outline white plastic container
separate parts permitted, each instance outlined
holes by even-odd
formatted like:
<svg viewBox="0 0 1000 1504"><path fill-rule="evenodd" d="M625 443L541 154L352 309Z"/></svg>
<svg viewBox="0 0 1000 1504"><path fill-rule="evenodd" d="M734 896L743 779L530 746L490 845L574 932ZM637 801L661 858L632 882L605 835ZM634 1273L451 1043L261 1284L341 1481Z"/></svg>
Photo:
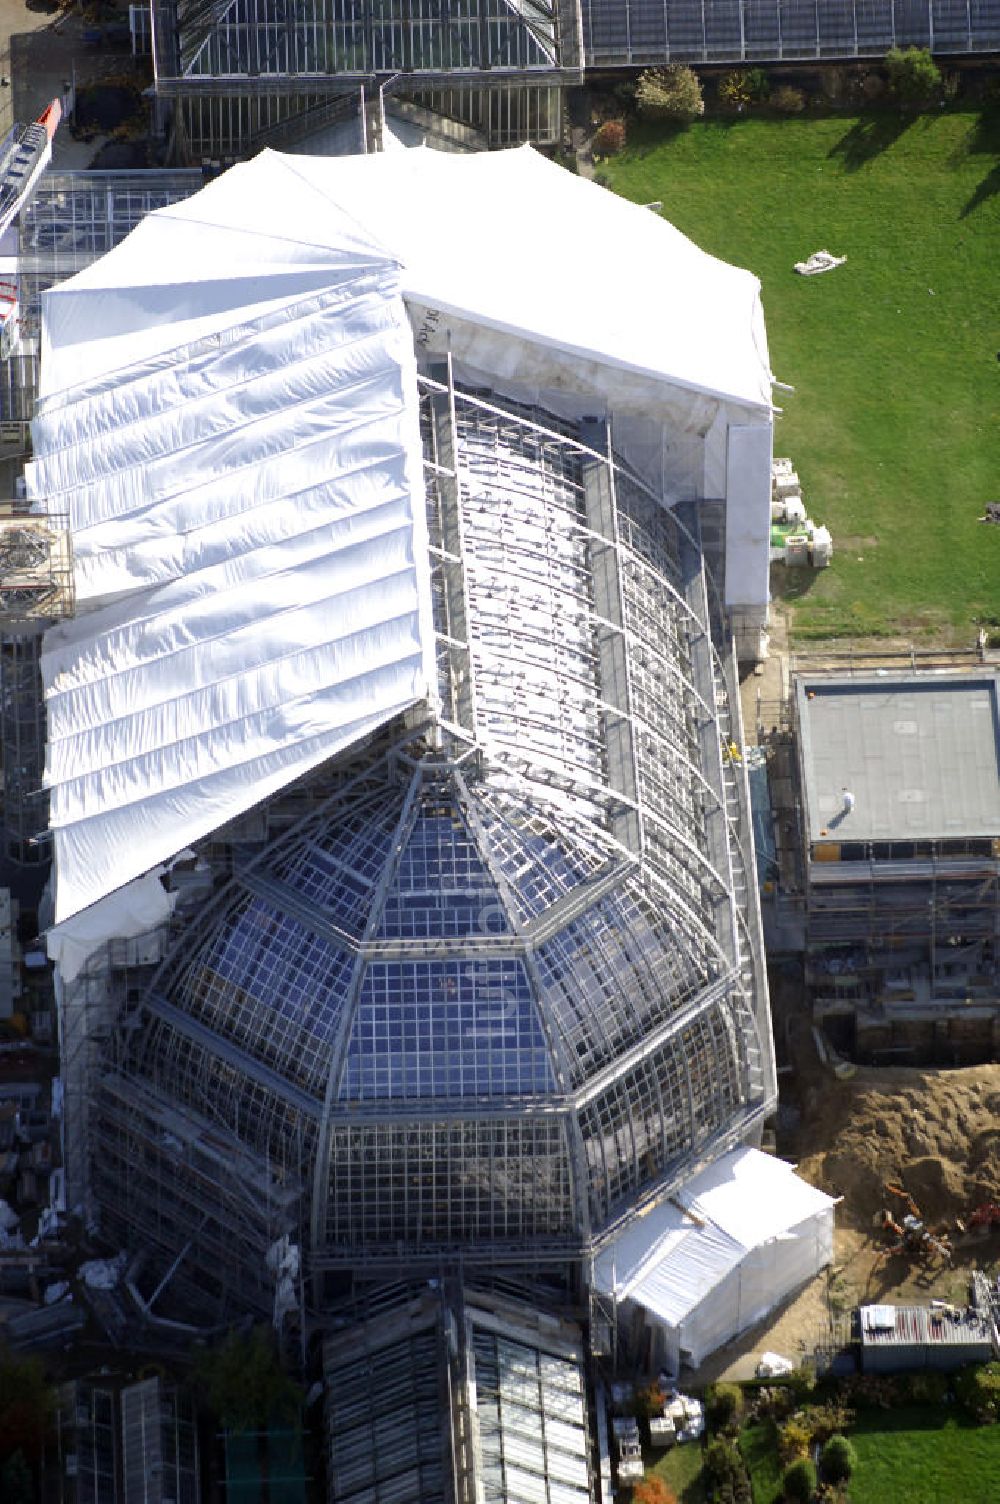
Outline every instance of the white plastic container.
<svg viewBox="0 0 1000 1504"><path fill-rule="evenodd" d="M798 567L805 566L809 561L809 542L808 535L804 533L796 533L788 536L785 540L785 564L789 567Z"/></svg>
<svg viewBox="0 0 1000 1504"><path fill-rule="evenodd" d="M799 478L793 470L789 472L775 475L773 485L775 495L780 499L796 494L802 493Z"/></svg>
<svg viewBox="0 0 1000 1504"><path fill-rule="evenodd" d="M813 567L818 569L827 567L831 561L833 549L831 533L826 526L820 526L813 530L811 554Z"/></svg>
<svg viewBox="0 0 1000 1504"><path fill-rule="evenodd" d="M806 524L806 510L800 494L796 493L785 498L782 504L784 508L784 518L786 522Z"/></svg>

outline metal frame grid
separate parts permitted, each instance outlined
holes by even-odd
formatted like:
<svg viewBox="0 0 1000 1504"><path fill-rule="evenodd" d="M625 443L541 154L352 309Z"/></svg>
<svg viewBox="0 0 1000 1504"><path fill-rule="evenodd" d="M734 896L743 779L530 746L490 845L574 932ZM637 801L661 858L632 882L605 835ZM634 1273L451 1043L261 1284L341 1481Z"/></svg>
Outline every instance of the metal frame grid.
<svg viewBox="0 0 1000 1504"><path fill-rule="evenodd" d="M309 86L336 85L400 73L445 82L454 74L476 77L484 73L505 73L517 76L560 72L560 30L567 30L566 44L574 51L575 27L561 27L557 5L548 0L397 0L383 7L356 7L341 0L186 0L152 0L154 55L158 91L168 93L202 85L238 83L251 92L298 92Z"/></svg>
<svg viewBox="0 0 1000 1504"><path fill-rule="evenodd" d="M119 243L151 212L189 197L203 186L202 174L195 170L144 170L110 172L47 172L38 182L32 196L19 216L18 259L19 304L26 334L35 335L39 330L41 293L88 266Z"/></svg>
<svg viewBox="0 0 1000 1504"><path fill-rule="evenodd" d="M384 125L384 93L388 88L483 135L490 145L514 144L529 140L555 144L561 137L563 87L581 81L582 36L578 0L396 0L378 9L335 0L152 0L156 90L160 100L176 100L175 138L182 157L239 155L266 144L291 144L331 120L344 118L343 103L365 115Z"/></svg>
<svg viewBox="0 0 1000 1504"><path fill-rule="evenodd" d="M230 1271L246 1266L252 1301L262 1299L261 1228L193 1167L179 1172L155 1122L170 1102L196 1125L216 1123L273 1175L306 1188L297 1213L311 1271L435 1267L458 1248L467 1264L570 1266L643 1196L665 1194L703 1159L745 1136L774 1103L767 1011L743 882L748 802L719 745L734 733L731 668L712 648L709 597L695 519L668 515L614 454L609 435L457 389L448 375L420 380L442 716L395 727L323 783L315 807L236 864L229 883L179 936L120 1043L116 1069L99 1102L94 1174L96 1198L115 1227L138 1223L167 1252L170 1225L207 1259L226 1245Z"/></svg>
<svg viewBox="0 0 1000 1504"><path fill-rule="evenodd" d="M524 1304L523 1290L511 1296L475 1291L447 1279L437 1290L402 1300L327 1340L323 1352L329 1487L332 1504L361 1504L376 1497L400 1504L436 1504L459 1499L501 1504L508 1500L536 1500L551 1504L587 1504L596 1494L580 1329Z"/></svg>
<svg viewBox="0 0 1000 1504"><path fill-rule="evenodd" d="M882 57L890 47L927 47L937 54L973 54L1000 49L1000 7L995 0L808 0L581 0L585 60L588 67L633 66L670 62L703 63L800 61Z"/></svg>
<svg viewBox="0 0 1000 1504"><path fill-rule="evenodd" d="M201 1496L197 1435L193 1405L190 1396L179 1388L154 1377L124 1388L121 1395L122 1463L125 1496L130 1504L199 1504Z"/></svg>
<svg viewBox="0 0 1000 1504"><path fill-rule="evenodd" d="M53 1504L117 1504L119 1497L117 1457L116 1396L113 1390L76 1380L61 1383L56 1390L51 1439L51 1459L46 1457L43 1470L43 1497Z"/></svg>

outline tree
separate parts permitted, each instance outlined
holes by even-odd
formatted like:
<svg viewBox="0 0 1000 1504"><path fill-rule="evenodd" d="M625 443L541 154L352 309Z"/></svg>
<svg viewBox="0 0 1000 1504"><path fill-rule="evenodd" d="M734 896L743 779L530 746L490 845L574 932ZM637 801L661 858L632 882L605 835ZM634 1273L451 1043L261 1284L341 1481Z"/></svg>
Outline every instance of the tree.
<svg viewBox="0 0 1000 1504"><path fill-rule="evenodd" d="M0 1461L20 1451L28 1462L36 1461L41 1455L54 1407L53 1391L46 1381L42 1361L36 1357L21 1357L0 1351Z"/></svg>
<svg viewBox="0 0 1000 1504"><path fill-rule="evenodd" d="M891 94L902 103L913 104L926 103L940 94L942 81L940 71L928 50L912 47L905 50L893 48L886 54L885 63Z"/></svg>
<svg viewBox="0 0 1000 1504"><path fill-rule="evenodd" d="M790 115L801 113L805 106L805 95L801 89L784 84L774 90L770 97L771 107L780 113Z"/></svg>
<svg viewBox="0 0 1000 1504"><path fill-rule="evenodd" d="M677 1495L662 1478L653 1474L648 1474L641 1480L634 1485L632 1497L633 1504L678 1504Z"/></svg>
<svg viewBox="0 0 1000 1504"><path fill-rule="evenodd" d="M231 1329L219 1347L202 1351L195 1363L195 1380L208 1406L224 1425L236 1431L260 1429L275 1421L295 1424L301 1414L302 1389L283 1371L272 1329L258 1325L247 1334Z"/></svg>
<svg viewBox="0 0 1000 1504"><path fill-rule="evenodd" d="M850 1477L856 1465L856 1454L852 1445L844 1435L838 1433L831 1436L823 1446L820 1459L820 1471L823 1478L832 1483L846 1482Z"/></svg>
<svg viewBox="0 0 1000 1504"><path fill-rule="evenodd" d="M639 114L649 120L667 120L688 122L704 114L704 106L701 83L692 69L684 65L672 64L662 68L646 70L640 76L636 89L636 104Z"/></svg>
<svg viewBox="0 0 1000 1504"><path fill-rule="evenodd" d="M601 124L594 136L592 146L593 152L595 156L605 157L618 155L624 149L626 138L626 128L623 120L608 120Z"/></svg>
<svg viewBox="0 0 1000 1504"><path fill-rule="evenodd" d="M805 1457L794 1462L786 1469L783 1479L783 1487L786 1498L798 1504L811 1504L817 1485L816 1471L811 1461Z"/></svg>
<svg viewBox="0 0 1000 1504"><path fill-rule="evenodd" d="M0 1498L7 1504L34 1504L35 1494L34 1481L32 1471L22 1451L17 1449L0 1468Z"/></svg>
<svg viewBox="0 0 1000 1504"><path fill-rule="evenodd" d="M706 1396L706 1410L711 1427L717 1431L724 1430L732 1424L742 1412L743 1404L743 1394L741 1388L735 1383L720 1382L709 1387Z"/></svg>

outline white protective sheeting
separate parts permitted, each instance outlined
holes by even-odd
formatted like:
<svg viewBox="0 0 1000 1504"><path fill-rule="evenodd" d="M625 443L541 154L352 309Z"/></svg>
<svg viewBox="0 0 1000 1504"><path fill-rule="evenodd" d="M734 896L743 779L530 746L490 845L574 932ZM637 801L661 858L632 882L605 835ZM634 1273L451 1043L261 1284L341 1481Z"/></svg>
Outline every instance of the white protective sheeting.
<svg viewBox="0 0 1000 1504"><path fill-rule="evenodd" d="M169 869L161 863L150 872L134 880L61 924L50 927L46 936L48 957L58 966L63 981L67 984L75 980L92 956L114 938L130 938L145 934L168 921L176 904L177 895L166 891L160 879Z"/></svg>
<svg viewBox="0 0 1000 1504"><path fill-rule="evenodd" d="M675 1197L632 1224L598 1257L594 1274L599 1290L642 1308L653 1323L666 1329L668 1356L696 1367L713 1350L761 1318L832 1259L834 1200L797 1176L790 1165L749 1147L731 1151L692 1179Z"/></svg>
<svg viewBox="0 0 1000 1504"><path fill-rule="evenodd" d="M94 608L48 633L42 661L49 729L47 768L56 861L56 921L62 921L257 803L432 692L435 673L413 341L393 265L368 257L327 270L328 287L260 308L267 281L263 264L254 283L255 311L227 308L225 326L70 389L75 345L49 357L58 391L40 404L31 490L71 513L78 599ZM116 297L108 293L108 330L116 328ZM193 309L199 292L193 283L184 294ZM97 304L89 317L101 329Z"/></svg>
<svg viewBox="0 0 1000 1504"><path fill-rule="evenodd" d="M178 320L187 340L214 322L230 303L230 280L241 283L244 303L262 301L279 265L289 292L325 285L324 270L344 257L392 256L401 266L402 286L421 343L498 373L524 365L511 337L522 337L535 347L530 368L538 385L585 387L642 408L654 382L665 401L664 386L730 400L770 414L771 380L757 277L707 255L659 215L615 196L524 147L509 151L461 154L421 150L335 158L285 156L271 151L231 169L192 198L158 211L109 254L48 295L43 343L43 394L67 381L82 382L175 344ZM72 344L74 363L54 370L51 359ZM504 336L484 360L488 329ZM106 292L129 289L109 307Z"/></svg>
<svg viewBox="0 0 1000 1504"><path fill-rule="evenodd" d="M71 518L78 605L91 610L48 635L44 663L59 922L268 796L434 691L435 676L413 348L549 391L571 393L591 410L660 425L663 473L695 474L704 437L724 409L730 422L770 429L770 377L757 278L704 254L668 223L523 149L470 156L419 150L353 158L288 157L271 152L231 169L192 198L151 214L119 247L43 296L41 387L27 493Z"/></svg>

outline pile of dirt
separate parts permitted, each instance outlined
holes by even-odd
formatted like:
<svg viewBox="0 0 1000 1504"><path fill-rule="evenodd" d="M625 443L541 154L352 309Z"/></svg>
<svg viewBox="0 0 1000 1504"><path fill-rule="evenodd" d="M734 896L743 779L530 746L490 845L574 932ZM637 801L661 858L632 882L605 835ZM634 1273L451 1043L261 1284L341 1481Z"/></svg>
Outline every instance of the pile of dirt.
<svg viewBox="0 0 1000 1504"><path fill-rule="evenodd" d="M887 1181L904 1187L929 1221L952 1221L986 1200L1000 1201L1000 1066L984 1066L961 1070L859 1069L854 1079L841 1082L827 1077L813 1094L801 1125L799 1173L829 1192L845 1198L837 1216L842 1225L866 1228L889 1199L884 1189Z"/></svg>

